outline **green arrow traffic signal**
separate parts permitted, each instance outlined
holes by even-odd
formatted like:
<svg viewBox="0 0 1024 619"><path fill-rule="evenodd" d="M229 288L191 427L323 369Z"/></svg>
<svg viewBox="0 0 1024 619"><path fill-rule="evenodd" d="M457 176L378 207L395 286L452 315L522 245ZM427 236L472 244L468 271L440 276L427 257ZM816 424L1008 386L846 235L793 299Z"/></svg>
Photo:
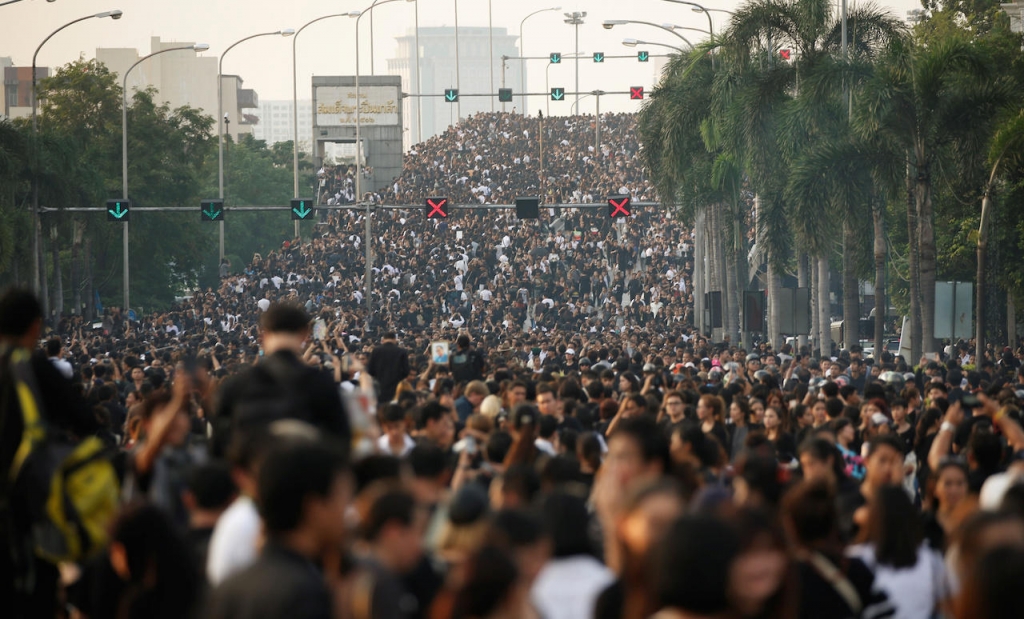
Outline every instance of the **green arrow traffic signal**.
<svg viewBox="0 0 1024 619"><path fill-rule="evenodd" d="M500 88L498 92L498 96L499 102L512 102L513 95L512 94L512 89L508 88Z"/></svg>
<svg viewBox="0 0 1024 619"><path fill-rule="evenodd" d="M593 55L593 61L596 63L603 63L605 58L605 56L603 52L595 52Z"/></svg>
<svg viewBox="0 0 1024 619"><path fill-rule="evenodd" d="M647 51L638 51L637 56L639 62L648 62L649 58L649 52Z"/></svg>
<svg viewBox="0 0 1024 619"><path fill-rule="evenodd" d="M561 61L561 53L554 52L556 53L550 53L549 57L551 65L552 64L559 64Z"/></svg>
<svg viewBox="0 0 1024 619"><path fill-rule="evenodd" d="M450 103L457 102L459 99L459 93L458 89L446 89L444 95L446 101Z"/></svg>
<svg viewBox="0 0 1024 619"><path fill-rule="evenodd" d="M223 200L207 200L201 202L200 208L201 212L201 221L207 222L224 221L224 204Z"/></svg>
<svg viewBox="0 0 1024 619"><path fill-rule="evenodd" d="M564 88L551 88L550 93L551 100L556 101L560 101L564 100L565 93Z"/></svg>
<svg viewBox="0 0 1024 619"><path fill-rule="evenodd" d="M291 209L291 220L305 220L309 218L313 212L312 206L312 200L308 199L294 199L290 201Z"/></svg>
<svg viewBox="0 0 1024 619"><path fill-rule="evenodd" d="M107 221L126 222L130 220L130 213L131 201L126 199L120 200L106 200Z"/></svg>

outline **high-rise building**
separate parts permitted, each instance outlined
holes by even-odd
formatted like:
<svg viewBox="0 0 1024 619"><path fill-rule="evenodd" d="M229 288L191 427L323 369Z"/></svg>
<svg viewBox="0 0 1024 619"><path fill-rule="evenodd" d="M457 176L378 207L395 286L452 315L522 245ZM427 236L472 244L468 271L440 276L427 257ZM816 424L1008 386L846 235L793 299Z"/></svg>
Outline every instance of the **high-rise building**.
<svg viewBox="0 0 1024 619"><path fill-rule="evenodd" d="M1000 4L1001 9L1006 12L1010 20L1010 27L1012 32L1019 33L1024 32L1024 2L1019 1L1012 3L1004 3Z"/></svg>
<svg viewBox="0 0 1024 619"><path fill-rule="evenodd" d="M518 57L517 36L509 35L506 28L493 28L493 51L489 52L488 27L459 27L459 70L456 76L455 31L454 27L432 27L419 29L419 51L420 90L416 89L416 38L413 30L398 38L398 50L396 58L388 60L389 73L402 76L403 92L414 95L419 92L430 97L406 97L403 102L403 115L408 129L402 139L407 150L413 144L443 132L447 127L457 122L459 113L464 117L486 111L511 111L520 104L517 96L512 104L498 102L498 90L503 85L519 94L523 61L512 59L502 62L502 57ZM448 88L458 88L461 95L458 103L449 103L441 96ZM491 79L491 58L493 58L493 85ZM487 94L492 96L465 96Z"/></svg>
<svg viewBox="0 0 1024 619"><path fill-rule="evenodd" d="M150 86L157 90L156 104L168 103L172 109L186 105L200 109L217 120L217 88L218 58L214 56L199 56L192 50L182 50L162 54L152 57L132 70L127 83L129 96L137 90ZM243 134L250 134L257 119L252 112L260 106L257 93L251 89L243 89L243 79L236 75L223 75L223 108L228 124L224 130L236 140ZM132 48L97 48L96 59L118 75L120 82L124 74L143 54ZM164 42L158 37L151 37L151 53L170 48L192 46L193 42Z"/></svg>
<svg viewBox="0 0 1024 619"><path fill-rule="evenodd" d="M19 118L31 116L32 96L32 66L20 67L14 66L12 59L8 57L0 57L0 72L3 76L3 88L0 92L0 118ZM36 67L36 81L49 77L49 67Z"/></svg>
<svg viewBox="0 0 1024 619"><path fill-rule="evenodd" d="M269 146L277 142L290 141L294 139L293 117L293 100L271 100L261 101L257 112L258 122L253 127L253 136L257 139L266 141ZM301 152L311 153L312 127L312 104L310 100L299 100L298 105L298 139Z"/></svg>

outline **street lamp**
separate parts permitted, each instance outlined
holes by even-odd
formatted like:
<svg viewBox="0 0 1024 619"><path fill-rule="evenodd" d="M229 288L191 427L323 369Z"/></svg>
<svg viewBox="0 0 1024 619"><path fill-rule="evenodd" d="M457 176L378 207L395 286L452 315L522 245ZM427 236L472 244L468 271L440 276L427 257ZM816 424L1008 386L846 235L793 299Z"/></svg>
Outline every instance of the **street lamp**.
<svg viewBox="0 0 1024 619"><path fill-rule="evenodd" d="M557 6L549 8L537 10L529 14L521 20L520 27L520 38L519 36L521 75L521 108L524 115L526 114L526 97L525 66L525 50L523 28L526 21L531 17L540 13L551 11L560 11L561 7Z"/></svg>
<svg viewBox="0 0 1024 619"><path fill-rule="evenodd" d="M549 74L549 70L554 65L550 62L546 64L545 73L545 91L550 92ZM575 52L571 54L563 54L563 58L571 57L575 57L577 58L589 55L585 52L581 53ZM546 100L546 115L550 118L550 96Z"/></svg>
<svg viewBox="0 0 1024 619"><path fill-rule="evenodd" d="M327 15L309 21L296 30L293 39L293 145L293 197L299 199L298 162L298 121L297 76L296 48L298 37L306 27L323 20L339 17L349 17L354 18L360 16L358 11ZM296 220L294 224L294 237L298 237L300 233L300 221Z"/></svg>
<svg viewBox="0 0 1024 619"><path fill-rule="evenodd" d="M94 18L104 18L109 17L114 20L119 20L124 12L116 9L82 17L71 21L63 25L52 32L41 42L34 52L32 62L32 82L31 97L32 101L31 114L33 141L33 159L37 163L38 136L37 117L37 78L36 74L37 56L42 47L54 36L59 32L76 23ZM39 253L40 247L40 231L37 171L33 172L33 192L32 219L33 231L32 240L33 250L34 292L39 296L41 292L41 285Z"/></svg>
<svg viewBox="0 0 1024 619"><path fill-rule="evenodd" d="M583 20L587 15L585 11L581 12L563 13L567 18L564 23L575 26L575 51L576 55L575 64L575 101L578 106L579 99L579 26L585 23Z"/></svg>
<svg viewBox="0 0 1024 619"><path fill-rule="evenodd" d="M460 56L459 33L458 10L458 0L453 0L454 6L454 22L455 30L454 34L455 52L456 81L455 88L460 90L460 80L461 76L460 69ZM456 102L456 120L461 122L461 103L458 99Z"/></svg>
<svg viewBox="0 0 1024 619"><path fill-rule="evenodd" d="M672 49L680 53L686 53L684 49L670 45L659 43L628 38L622 41L622 45L629 47L635 47L638 45L650 45Z"/></svg>
<svg viewBox="0 0 1024 619"><path fill-rule="evenodd" d="M400 0L376 0L370 7L360 12L356 19L355 37L356 57L356 134L355 138L356 154L356 177L355 181L356 189L355 202L357 207L362 200L361 184L362 170L361 125L361 99L359 55L360 51L359 40L359 22L365 14L372 14L372 10L379 6ZM367 202L365 218L365 278L364 283L367 308L367 320L372 321L372 230L370 206ZM408 2L414 2L417 0L404 0Z"/></svg>
<svg viewBox="0 0 1024 619"><path fill-rule="evenodd" d="M263 36L291 36L295 34L295 29L285 29L277 31L255 34L241 39L227 47L220 57L218 64L218 111L217 118L219 124L226 121L223 109L223 74L222 70L224 57L236 46L246 41ZM220 200L224 200L224 150L223 125L218 124L218 181L219 189L218 196ZM219 257L222 262L225 254L224 243L224 220L219 222Z"/></svg>
<svg viewBox="0 0 1024 619"><path fill-rule="evenodd" d="M727 13L734 15L732 12L718 9L708 9L697 3L686 0L664 0L676 4L681 4L691 6L694 12L704 13L708 20L709 26L709 31L713 32L712 18L709 11L714 10Z"/></svg>
<svg viewBox="0 0 1024 619"><path fill-rule="evenodd" d="M0 7L16 3L21 1L23 0L9 0L4 2L0 2ZM47 2L53 2L56 0L47 0Z"/></svg>
<svg viewBox="0 0 1024 619"><path fill-rule="evenodd" d="M611 30L614 26L630 24L646 25L664 30L683 40L692 48L692 43L682 35L674 30L681 27L670 24L659 24L652 22L636 20L605 20L602 25L604 29Z"/></svg>
<svg viewBox="0 0 1024 619"><path fill-rule="evenodd" d="M200 52L209 50L209 45L204 43L199 43L189 46L180 46L156 51L139 59L126 70L123 76L122 99L122 197L126 202L129 198L128 185L127 124L127 109L128 105L127 80L130 73L133 69L144 61L155 56L169 52L191 50L195 52ZM129 241L128 220L122 223L123 251L123 306L126 312L130 307L129 282Z"/></svg>

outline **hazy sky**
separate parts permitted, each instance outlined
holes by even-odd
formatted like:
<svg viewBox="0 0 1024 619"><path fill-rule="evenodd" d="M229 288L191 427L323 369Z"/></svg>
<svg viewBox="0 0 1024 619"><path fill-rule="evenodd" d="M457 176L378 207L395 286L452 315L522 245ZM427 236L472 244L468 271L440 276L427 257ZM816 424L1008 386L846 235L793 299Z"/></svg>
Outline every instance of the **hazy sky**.
<svg viewBox="0 0 1024 619"><path fill-rule="evenodd" d="M29 66L36 47L51 31L76 18L112 9L125 11L121 20L92 19L73 25L52 38L39 53L39 66L59 66L82 56L93 58L97 47L130 47L148 54L151 35L166 41L193 41L211 44L207 55L217 56L229 44L254 33L299 27L311 19L324 15L365 9L373 0L55 0L27 0L0 8L0 56L11 56L16 65ZM520 21L532 11L560 5L563 10L540 13L527 22L524 33L527 55L545 55L552 51L573 52L573 28L563 23L563 11L587 11L586 24L580 27L580 52L602 51L610 55L636 53L620 44L625 37L676 45L681 41L661 29L638 25L617 26L613 31L600 27L605 19L633 19L707 29L707 17L688 6L657 0L492 0L494 26L518 35ZM224 71L241 75L247 87L256 89L262 100L291 99L291 39L264 36L236 47L226 59ZM299 93L308 93L310 75L354 75L354 19L334 18L308 27L298 42ZM596 66L589 58L580 62L580 90L627 90L630 85L652 86L653 70L630 59L610 60ZM385 71L387 59L395 54L395 38L413 27L415 5L399 1L374 9L376 71ZM454 25L454 0L418 0L420 27ZM488 0L458 0L459 26L488 26ZM551 68L551 82L573 90L573 63L566 58L561 66ZM529 91L538 93L544 89L544 62L534 60L528 67ZM364 74L369 70L369 17L362 18L360 39ZM629 111L637 107L624 96L602 98L602 110ZM916 0L882 0L901 19L908 9L920 7ZM734 0L704 0L707 8L732 9L742 3ZM712 13L716 32L729 16L723 13ZM684 36L695 42L704 34L683 30ZM584 111L592 111L593 98L580 103Z"/></svg>

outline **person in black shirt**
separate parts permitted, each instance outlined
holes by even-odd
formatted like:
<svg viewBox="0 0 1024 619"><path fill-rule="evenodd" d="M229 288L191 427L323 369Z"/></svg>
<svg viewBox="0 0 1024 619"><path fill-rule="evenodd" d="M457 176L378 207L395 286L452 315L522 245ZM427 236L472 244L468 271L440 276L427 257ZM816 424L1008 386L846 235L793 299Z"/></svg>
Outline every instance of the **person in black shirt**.
<svg viewBox="0 0 1024 619"><path fill-rule="evenodd" d="M200 573L205 574L209 544L215 526L221 514L227 509L238 494L238 490L231 476L230 466L222 462L211 462L196 467L188 474L187 487L183 501L189 513L189 529L187 535L188 541L198 562Z"/></svg>
<svg viewBox="0 0 1024 619"><path fill-rule="evenodd" d="M456 350L450 354L450 366L455 382L466 382L483 379L486 364L483 353L471 345L470 335L462 334L456 340Z"/></svg>
<svg viewBox="0 0 1024 619"><path fill-rule="evenodd" d="M356 586L354 606L358 605L361 597L371 600L369 617L376 619L407 619L419 614L418 599L404 587L402 579L414 570L422 557L422 541L428 518L426 509L418 505L412 493L407 490L378 488L363 524L363 529L368 548L360 569L361 575L355 578Z"/></svg>
<svg viewBox="0 0 1024 619"><path fill-rule="evenodd" d="M398 345L396 333L388 332L383 335L381 345L372 350L367 368L368 373L378 381L380 394L379 401L385 403L393 400L397 387L401 381L408 377L410 368L408 351Z"/></svg>
<svg viewBox="0 0 1024 619"><path fill-rule="evenodd" d="M347 445L351 437L348 417L342 403L338 388L329 374L305 365L300 358L303 345L310 335L310 318L301 307L281 303L271 305L261 317L261 337L264 356L259 363L230 377L222 386L212 422L214 433L211 450L216 457L224 455L232 433L240 428L247 429L264 427L279 419L292 418L307 422Z"/></svg>
<svg viewBox="0 0 1024 619"><path fill-rule="evenodd" d="M346 514L352 494L353 484L344 449L326 441L295 439L269 453L260 470L258 483L259 511L264 524L266 541L259 559L250 567L231 576L214 591L208 605L208 619L329 619L333 616L332 597L320 565L339 555L345 532Z"/></svg>

